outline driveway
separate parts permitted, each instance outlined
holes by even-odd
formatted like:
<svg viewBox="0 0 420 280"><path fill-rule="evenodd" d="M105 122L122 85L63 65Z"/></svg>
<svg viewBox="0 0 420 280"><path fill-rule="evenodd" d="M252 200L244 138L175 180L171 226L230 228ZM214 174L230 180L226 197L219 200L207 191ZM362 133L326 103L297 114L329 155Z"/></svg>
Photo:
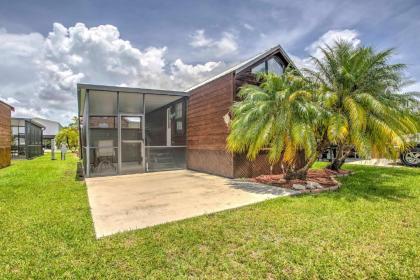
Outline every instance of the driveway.
<svg viewBox="0 0 420 280"><path fill-rule="evenodd" d="M295 194L295 191L239 180L234 180L212 175L186 170L179 170L141 174L93 178L86 178L90 206L97 238L128 230L139 229L156 225L243 206L255 203L276 197Z"/></svg>

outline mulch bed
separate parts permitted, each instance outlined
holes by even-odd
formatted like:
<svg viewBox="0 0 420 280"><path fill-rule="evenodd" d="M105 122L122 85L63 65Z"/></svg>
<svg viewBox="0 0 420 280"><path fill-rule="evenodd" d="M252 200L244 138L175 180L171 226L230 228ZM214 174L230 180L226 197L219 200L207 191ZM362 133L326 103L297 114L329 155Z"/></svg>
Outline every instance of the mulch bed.
<svg viewBox="0 0 420 280"><path fill-rule="evenodd" d="M326 169L312 169L308 171L307 180L290 180L288 181L284 179L284 174L270 175L263 175L250 179L255 182L277 186L285 188L292 188L293 184L300 184L304 185L309 181L319 183L322 187L329 188L338 186L338 182L333 178L339 176L345 176L351 173L350 171L342 170L338 171L334 171Z"/></svg>

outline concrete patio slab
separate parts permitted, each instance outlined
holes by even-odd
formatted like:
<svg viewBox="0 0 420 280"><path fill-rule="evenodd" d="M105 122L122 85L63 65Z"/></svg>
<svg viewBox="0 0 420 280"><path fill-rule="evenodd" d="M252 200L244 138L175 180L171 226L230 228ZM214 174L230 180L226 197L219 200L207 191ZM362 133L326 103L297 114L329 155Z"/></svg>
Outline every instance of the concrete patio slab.
<svg viewBox="0 0 420 280"><path fill-rule="evenodd" d="M124 231L144 228L156 225L243 206L281 196L297 194L295 191L241 180L235 180L188 170L178 170L141 174L93 178L86 179L90 206L97 238Z"/></svg>

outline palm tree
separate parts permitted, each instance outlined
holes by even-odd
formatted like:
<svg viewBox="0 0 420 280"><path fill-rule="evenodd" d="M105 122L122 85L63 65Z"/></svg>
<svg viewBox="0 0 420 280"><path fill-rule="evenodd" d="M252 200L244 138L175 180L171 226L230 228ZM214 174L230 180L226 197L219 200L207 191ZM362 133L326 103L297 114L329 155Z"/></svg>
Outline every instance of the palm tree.
<svg viewBox="0 0 420 280"><path fill-rule="evenodd" d="M419 128L418 118L404 104L407 100L404 95L397 94L404 83L403 74L405 64L391 64L390 59L393 53L393 49L377 52L370 47L354 46L350 42L338 41L332 46L327 46L321 49L323 55L322 59L312 58L315 65L315 70L304 69L304 71L311 80L319 85L324 107L330 113L327 122L327 136L331 144L337 145L337 156L327 168L338 170L354 147L361 156L368 157L396 157L398 152L408 148L409 144L403 135L417 132Z"/></svg>
<svg viewBox="0 0 420 280"><path fill-rule="evenodd" d="M314 93L312 86L300 75L289 68L283 75L279 76L272 73L261 74L259 78L262 82L260 86L250 85L243 86L239 93L240 101L235 103L232 108L233 117L230 126L230 131L227 141L227 148L230 152L245 153L250 160L254 160L261 150L268 149L268 159L271 164L281 162L284 170L286 179L305 178L308 170L316 160L319 153L317 144L319 137L316 124L321 112L313 101ZM300 162L303 155L303 164Z"/></svg>

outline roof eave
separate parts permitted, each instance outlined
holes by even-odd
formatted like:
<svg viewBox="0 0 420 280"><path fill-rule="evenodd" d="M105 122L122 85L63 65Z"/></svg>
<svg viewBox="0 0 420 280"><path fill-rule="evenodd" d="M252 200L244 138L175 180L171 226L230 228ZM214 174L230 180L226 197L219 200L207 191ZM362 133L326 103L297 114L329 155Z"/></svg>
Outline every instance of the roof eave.
<svg viewBox="0 0 420 280"><path fill-rule="evenodd" d="M19 120L23 120L33 124L36 126L41 127L39 128L45 129L46 127L40 123L30 118L29 118L13 117L10 119L14 120L12 119Z"/></svg>
<svg viewBox="0 0 420 280"><path fill-rule="evenodd" d="M1 103L9 107L11 110L12 111L14 112L15 110L15 108L9 104L5 102L0 100L0 104Z"/></svg>
<svg viewBox="0 0 420 280"><path fill-rule="evenodd" d="M184 96L188 96L188 92L183 91L163 90L159 89L140 88L132 87L107 86L106 85L84 84L80 83L78 84L77 85L78 94L79 96L80 92L81 89L85 89L101 91L125 92L134 93L152 94L161 95L165 95Z"/></svg>
<svg viewBox="0 0 420 280"><path fill-rule="evenodd" d="M290 64L296 69L298 69L294 63L281 46L282 45L278 45L264 52L249 59L230 68L221 73L206 80L186 90L186 92L190 92L208 83L226 75L232 73L238 73L257 62L265 57L269 56L279 51L289 64Z"/></svg>

